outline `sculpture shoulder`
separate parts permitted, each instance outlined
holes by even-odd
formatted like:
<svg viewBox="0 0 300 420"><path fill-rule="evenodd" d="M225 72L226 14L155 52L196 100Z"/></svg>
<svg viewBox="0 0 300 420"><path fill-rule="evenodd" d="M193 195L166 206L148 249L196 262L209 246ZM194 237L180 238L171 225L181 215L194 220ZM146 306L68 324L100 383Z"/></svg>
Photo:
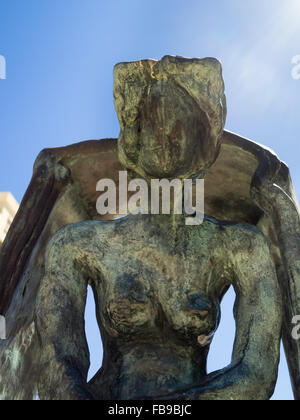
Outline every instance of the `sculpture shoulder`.
<svg viewBox="0 0 300 420"><path fill-rule="evenodd" d="M120 236L120 229L121 225L126 224L126 231L130 231L130 224L132 227L132 221L135 225L136 223L132 216L125 216L127 217L105 221L96 221L88 220L66 225L56 232L49 241L48 248L52 248L56 245L65 245L70 243L75 244L79 244L88 243L95 238L97 238L97 243L109 246L109 244L116 236Z"/></svg>
<svg viewBox="0 0 300 420"><path fill-rule="evenodd" d="M249 262L256 255L262 252L266 255L270 256L270 252L268 242L266 238L263 234L256 226L245 223L233 223L220 221L210 217L206 217L207 221L216 225L222 237L223 246L224 246L233 259L244 256Z"/></svg>
<svg viewBox="0 0 300 420"><path fill-rule="evenodd" d="M222 245L226 247L227 263L227 268L230 272L233 286L240 291L249 297L258 296L265 293L276 293L276 298L279 296L275 266L275 263L272 257L267 239L259 229L254 226L246 224L223 224L225 236L225 240Z"/></svg>

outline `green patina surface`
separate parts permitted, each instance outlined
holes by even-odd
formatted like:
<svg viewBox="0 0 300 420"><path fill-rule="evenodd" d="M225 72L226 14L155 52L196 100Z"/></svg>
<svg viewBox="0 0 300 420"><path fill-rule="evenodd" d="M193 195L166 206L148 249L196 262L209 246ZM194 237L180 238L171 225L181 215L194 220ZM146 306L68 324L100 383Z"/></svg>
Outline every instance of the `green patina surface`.
<svg viewBox="0 0 300 420"><path fill-rule="evenodd" d="M121 129L119 140L86 142L64 148L42 151L35 165L33 178L14 223L0 253L0 312L6 315L8 339L0 343L0 399L34 399L37 391L41 399L190 399L270 399L276 382L281 337L287 352L296 398L299 394L298 344L292 341L287 332L292 313L300 313L299 295L299 216L287 168L271 151L225 131L226 105L221 65L216 59L188 59L168 56L159 61L147 60L115 66L114 98ZM125 169L149 182L153 178L186 178L206 171L206 218L201 226L185 226L185 215L131 215L119 220L109 220L119 215L103 218L96 214L96 182L102 178L117 179L118 172ZM210 345L220 320L220 302L230 286L234 287L237 298L235 307L236 337L231 365L207 376L206 363ZM88 384L89 352L85 336L84 315L88 283L93 287L104 350L103 367Z"/></svg>

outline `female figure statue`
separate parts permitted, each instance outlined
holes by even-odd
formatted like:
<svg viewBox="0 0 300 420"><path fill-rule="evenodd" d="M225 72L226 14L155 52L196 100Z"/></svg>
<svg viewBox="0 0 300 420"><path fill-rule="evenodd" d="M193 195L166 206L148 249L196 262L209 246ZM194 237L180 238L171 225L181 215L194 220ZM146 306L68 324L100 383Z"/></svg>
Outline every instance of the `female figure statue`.
<svg viewBox="0 0 300 420"><path fill-rule="evenodd" d="M26 196L0 256L0 279L7 278L6 283L0 282L4 298L0 302L0 309L8 318L9 338L3 355L12 349L25 349L23 365L35 365L29 376L19 365L15 370L21 378L14 388L5 382L3 372L12 372L8 356L4 356L0 381L5 399L11 395L23 399L37 387L41 399L218 399L270 399L276 383L282 327L291 322L290 314L298 309L298 277L285 274L297 271L298 260L287 249L297 250L298 236L288 237L292 224L297 235L299 222L287 168L269 150L225 131L226 105L221 65L216 59L189 59L167 56L160 61L150 60L119 64L115 67L114 98L121 129L117 144L101 142L101 164L107 165L105 171L96 159L96 146L92 142L41 153L35 166L35 174L29 190L40 187L40 195ZM125 169L150 183L152 179L205 179L207 215L201 225L186 226L184 214L136 214L110 220L95 215L95 174L115 179L117 171ZM236 336L231 364L218 372L207 375L206 363L210 345L219 323L221 299L232 285L237 297L235 306ZM84 314L88 283L93 287L104 352L103 367L88 384L89 353L84 330ZM20 248L18 266L3 265L12 247L14 233L22 231L22 221L47 190L49 198L37 222L31 225L26 244L23 239L13 245ZM293 377L296 397L299 366L296 355L299 348L284 329L283 333ZM26 391L20 391L22 381L27 381ZM119 160L114 157L117 147Z"/></svg>
<svg viewBox="0 0 300 420"><path fill-rule="evenodd" d="M47 249L45 277L42 282L37 313L37 327L42 346L41 375L39 393L42 398L107 399L127 399L169 397L176 393L183 398L224 399L270 398L276 379L279 354L282 304L274 266L266 240L256 228L241 224L226 224L207 217L200 226L186 226L182 215L131 215L123 219L107 222L89 221L67 226L55 235ZM160 62L148 61L118 65L115 70L115 100L121 126L119 157L124 166L147 179L155 178L184 179L202 174L215 162L220 148L220 141L224 126L226 109L220 63L215 60L183 60L166 57ZM232 364L220 372L206 376L206 361L209 345L219 323L221 298L232 284L238 297L235 312L238 327ZM83 322L87 284L92 285L96 298L97 316L104 346L104 362L101 370L88 386L86 382L89 360Z"/></svg>

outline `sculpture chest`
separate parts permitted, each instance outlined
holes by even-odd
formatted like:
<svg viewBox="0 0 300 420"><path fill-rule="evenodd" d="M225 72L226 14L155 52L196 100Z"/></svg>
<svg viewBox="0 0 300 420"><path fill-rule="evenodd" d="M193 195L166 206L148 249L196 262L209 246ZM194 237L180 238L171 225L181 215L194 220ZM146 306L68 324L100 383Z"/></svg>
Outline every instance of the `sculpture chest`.
<svg viewBox="0 0 300 420"><path fill-rule="evenodd" d="M178 338L196 344L199 336L209 336L215 331L219 318L219 303L212 285L215 276L212 255L214 247L212 239L211 247L207 248L206 241L195 251L193 238L187 238L180 235L176 238L166 238L164 231L157 234L147 232L146 225L142 235L139 236L140 228L137 223L124 235L123 229L121 235L117 230L110 238L110 244L105 245L106 250L102 255L101 260L102 274L97 287L98 291L100 314L103 326L110 336L128 339L132 336L150 336L168 333L175 334ZM174 247L172 251L166 249L163 243L167 240L169 244L174 240ZM183 253L189 254L189 258L184 258Z"/></svg>

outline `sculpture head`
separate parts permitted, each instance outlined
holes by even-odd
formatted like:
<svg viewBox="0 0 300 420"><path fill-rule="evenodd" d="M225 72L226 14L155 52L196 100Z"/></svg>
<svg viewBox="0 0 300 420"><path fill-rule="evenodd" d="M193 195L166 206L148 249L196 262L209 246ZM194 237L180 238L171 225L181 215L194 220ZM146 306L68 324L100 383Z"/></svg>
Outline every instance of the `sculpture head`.
<svg viewBox="0 0 300 420"><path fill-rule="evenodd" d="M153 60L145 60L116 64L114 71L114 92L115 106L121 129L119 140L119 159L126 168L133 170L144 178L186 178L194 176L208 169L215 161L219 152L226 116L226 103L221 63L214 58L198 59L189 59L180 57L166 56L159 61Z"/></svg>

